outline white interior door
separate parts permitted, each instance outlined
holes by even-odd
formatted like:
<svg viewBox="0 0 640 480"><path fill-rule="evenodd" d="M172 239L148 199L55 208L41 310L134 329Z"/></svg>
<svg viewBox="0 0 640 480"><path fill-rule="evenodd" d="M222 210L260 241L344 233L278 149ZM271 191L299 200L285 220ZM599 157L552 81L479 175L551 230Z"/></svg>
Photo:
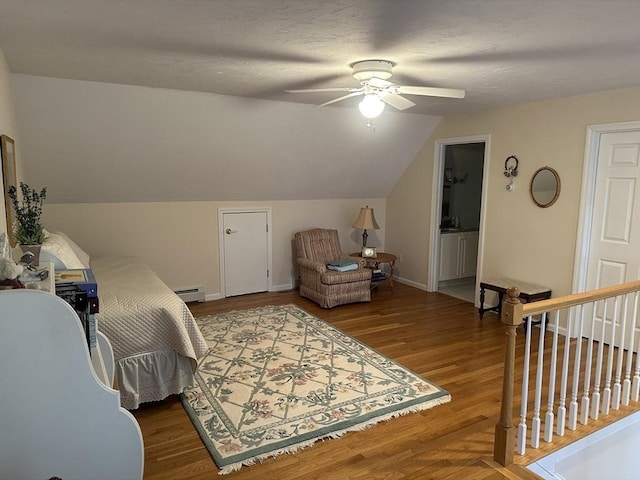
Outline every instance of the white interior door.
<svg viewBox="0 0 640 480"><path fill-rule="evenodd" d="M597 156L596 177L586 279L586 291L640 279L640 130L620 132L609 132L601 134ZM590 330L596 339L620 345L623 331L622 325L626 325L625 338L630 339L630 327L638 322L631 318L633 308L624 309L624 302L619 302L617 306L610 300L607 305L599 304L593 317L593 310L587 311L588 324L584 334L590 335ZM637 327L633 338L638 338L639 332ZM590 321L591 317L595 319L594 326ZM613 324L616 328L612 333Z"/></svg>
<svg viewBox="0 0 640 480"><path fill-rule="evenodd" d="M269 220L267 211L244 211L242 212L223 212L221 225L223 258L222 272L224 280L224 296L232 296L269 291Z"/></svg>

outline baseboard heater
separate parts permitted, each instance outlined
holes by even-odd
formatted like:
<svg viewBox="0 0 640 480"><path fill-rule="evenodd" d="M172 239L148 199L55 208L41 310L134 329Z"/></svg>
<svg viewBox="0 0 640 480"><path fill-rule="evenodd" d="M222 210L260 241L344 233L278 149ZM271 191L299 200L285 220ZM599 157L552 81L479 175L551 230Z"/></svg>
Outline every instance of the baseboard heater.
<svg viewBox="0 0 640 480"><path fill-rule="evenodd" d="M205 302L205 297L204 286L198 286L175 290L175 292L185 303L197 301L198 302Z"/></svg>

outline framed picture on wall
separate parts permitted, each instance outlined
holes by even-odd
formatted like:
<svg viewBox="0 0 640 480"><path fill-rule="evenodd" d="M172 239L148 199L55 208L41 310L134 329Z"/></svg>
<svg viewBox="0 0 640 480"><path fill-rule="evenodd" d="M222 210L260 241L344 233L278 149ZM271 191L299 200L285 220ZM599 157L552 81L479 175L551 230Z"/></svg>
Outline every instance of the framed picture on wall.
<svg viewBox="0 0 640 480"><path fill-rule="evenodd" d="M0 135L0 153L2 160L3 188L4 197L5 201L6 219L8 235L12 247L16 246L16 242L13 234L14 214L9 195L8 190L11 185L16 185L17 180L16 175L15 148L15 141L6 135Z"/></svg>

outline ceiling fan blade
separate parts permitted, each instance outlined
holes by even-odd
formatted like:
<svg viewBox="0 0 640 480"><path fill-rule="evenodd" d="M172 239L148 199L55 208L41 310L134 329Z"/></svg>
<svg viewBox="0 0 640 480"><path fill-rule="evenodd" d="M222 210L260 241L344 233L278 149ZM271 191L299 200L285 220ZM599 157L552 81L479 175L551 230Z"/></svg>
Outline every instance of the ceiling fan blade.
<svg viewBox="0 0 640 480"><path fill-rule="evenodd" d="M379 88L385 88L393 85L395 84L391 82L380 78L375 77L371 77L367 82L368 85Z"/></svg>
<svg viewBox="0 0 640 480"><path fill-rule="evenodd" d="M413 107L415 103L399 95L392 93L388 93L380 96L381 100L399 110L404 110L408 108Z"/></svg>
<svg viewBox="0 0 640 480"><path fill-rule="evenodd" d="M438 97L457 98L464 98L467 93L463 90L442 88L414 86L398 86L398 93L412 95L434 96Z"/></svg>
<svg viewBox="0 0 640 480"><path fill-rule="evenodd" d="M357 91L354 91L348 94L320 105L319 104L320 107L329 105L346 99L351 97L360 95L364 94L364 90L362 89L357 89Z"/></svg>
<svg viewBox="0 0 640 480"><path fill-rule="evenodd" d="M335 87L331 88L324 88L308 89L304 89L286 90L287 93L305 93L328 92L347 92L360 91L360 88L342 87Z"/></svg>

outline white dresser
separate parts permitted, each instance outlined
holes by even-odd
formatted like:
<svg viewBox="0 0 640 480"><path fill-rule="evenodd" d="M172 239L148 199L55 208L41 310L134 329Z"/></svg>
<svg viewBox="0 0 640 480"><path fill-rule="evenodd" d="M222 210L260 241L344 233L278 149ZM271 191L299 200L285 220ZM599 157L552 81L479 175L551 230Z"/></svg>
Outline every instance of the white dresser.
<svg viewBox="0 0 640 480"><path fill-rule="evenodd" d="M142 436L137 422L131 413L121 407L119 392L107 386L109 378L93 360L106 355L100 343L96 355L90 357L85 334L77 313L67 302L50 293L52 284L48 281L48 286L28 285L32 288L0 291L0 426L0 478L22 479L59 477L65 479L77 478L97 480L129 479L140 480L143 473L144 457Z"/></svg>
<svg viewBox="0 0 640 480"><path fill-rule="evenodd" d="M95 345L90 348L90 356L93 369L97 376L105 385L109 387L113 386L114 376L114 366L113 351L109 341L105 335L101 333L96 324L96 340ZM27 289L41 290L50 293L55 294L55 271L52 262L40 262L39 270L47 269L48 273L47 279L41 280L32 279L28 277L22 279Z"/></svg>

